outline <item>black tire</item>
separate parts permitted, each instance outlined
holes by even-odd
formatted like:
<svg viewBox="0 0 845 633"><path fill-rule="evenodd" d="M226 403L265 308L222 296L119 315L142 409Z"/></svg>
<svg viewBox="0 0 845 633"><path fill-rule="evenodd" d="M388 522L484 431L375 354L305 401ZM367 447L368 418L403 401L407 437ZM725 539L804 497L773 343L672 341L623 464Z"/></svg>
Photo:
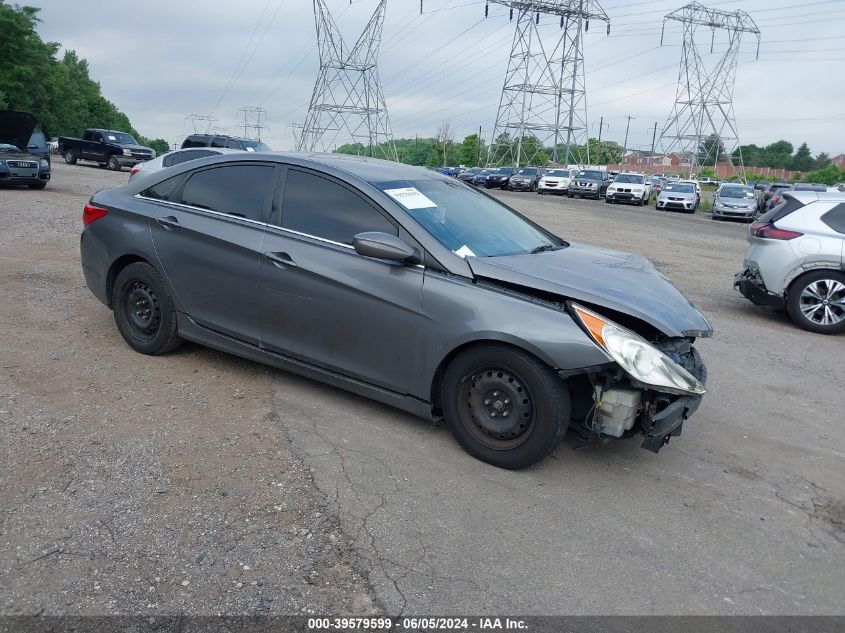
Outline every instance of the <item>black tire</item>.
<svg viewBox="0 0 845 633"><path fill-rule="evenodd" d="M606 197L605 198L605 202L609 204L612 204L613 202L614 201Z"/></svg>
<svg viewBox="0 0 845 633"><path fill-rule="evenodd" d="M639 198L641 199L638 199L637 206L642 207L646 202L647 201L643 198Z"/></svg>
<svg viewBox="0 0 845 633"><path fill-rule="evenodd" d="M466 451L478 459L502 468L517 469L529 466L541 460L557 447L568 426L571 412L569 392L564 382L548 367L532 356L520 350L503 345L492 344L472 348L458 355L449 365L444 376L442 391L442 408L455 438Z"/></svg>
<svg viewBox="0 0 845 633"><path fill-rule="evenodd" d="M114 283L112 294L113 313L117 327L127 344L138 352L151 355L163 354L173 350L182 343L178 335L175 306L166 283L156 269L146 262L136 262L125 267L118 275Z"/></svg>
<svg viewBox="0 0 845 633"><path fill-rule="evenodd" d="M786 305L789 316L800 328L811 332L823 334L836 334L845 331L845 274L831 270L820 270L805 274L794 281L788 292ZM807 310L817 303L821 308L807 314ZM827 324L823 322L825 315L833 321ZM815 300L814 293L821 298Z"/></svg>
<svg viewBox="0 0 845 633"><path fill-rule="evenodd" d="M46 187L47 183L45 182L37 182L39 183L28 184L29 188L38 190L42 190Z"/></svg>
<svg viewBox="0 0 845 633"><path fill-rule="evenodd" d="M121 171L122 167L118 159L114 154L109 159L108 163L108 168L113 171Z"/></svg>
<svg viewBox="0 0 845 633"><path fill-rule="evenodd" d="M571 199L574 198L574 194L570 193L566 193L567 197Z"/></svg>
<svg viewBox="0 0 845 633"><path fill-rule="evenodd" d="M77 157L75 153L72 149L68 149L64 154L64 158L67 164L74 165L77 161Z"/></svg>

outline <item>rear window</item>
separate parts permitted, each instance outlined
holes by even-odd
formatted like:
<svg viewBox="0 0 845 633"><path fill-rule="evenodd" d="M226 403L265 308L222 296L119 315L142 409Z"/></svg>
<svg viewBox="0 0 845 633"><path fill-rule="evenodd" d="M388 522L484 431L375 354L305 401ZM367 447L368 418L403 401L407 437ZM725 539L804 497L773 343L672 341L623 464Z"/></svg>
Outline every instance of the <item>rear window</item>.
<svg viewBox="0 0 845 633"><path fill-rule="evenodd" d="M183 152L174 152L164 157L162 164L164 167L168 167L180 164L188 161L206 157L218 153L208 150L195 150Z"/></svg>
<svg viewBox="0 0 845 633"><path fill-rule="evenodd" d="M798 209L802 208L805 205L792 196L786 195L781 203L775 206L770 210L759 218L759 222L774 223L784 218Z"/></svg>
<svg viewBox="0 0 845 633"><path fill-rule="evenodd" d="M835 231L841 234L845 234L845 203L840 203L819 218L827 225Z"/></svg>
<svg viewBox="0 0 845 633"><path fill-rule="evenodd" d="M186 138L181 147L183 149L187 148L200 147L204 147L208 145L208 137L200 136L193 136Z"/></svg>

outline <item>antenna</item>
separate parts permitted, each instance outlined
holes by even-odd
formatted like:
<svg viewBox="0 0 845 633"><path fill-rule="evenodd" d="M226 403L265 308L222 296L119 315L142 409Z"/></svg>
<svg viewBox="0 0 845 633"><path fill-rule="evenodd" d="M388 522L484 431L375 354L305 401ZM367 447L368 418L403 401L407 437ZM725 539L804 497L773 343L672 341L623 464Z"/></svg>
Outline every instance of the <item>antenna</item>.
<svg viewBox="0 0 845 633"><path fill-rule="evenodd" d="M743 34L750 33L756 37L759 51L760 32L752 18L744 11L729 12L708 8L696 1L664 16L664 27L668 20L682 23L684 32L677 91L673 109L660 134L660 140L664 155L674 152L689 161L689 171L697 171L701 165L717 165L723 154L731 168L732 174L745 175L741 155L738 167L733 164L732 153L740 145L734 112L733 97L739 49ZM727 31L728 47L715 62L707 63L704 58L708 50L714 51L716 29ZM696 42L698 26L710 29L710 42Z"/></svg>
<svg viewBox="0 0 845 633"><path fill-rule="evenodd" d="M380 0L372 16L352 49L345 44L324 0L313 0L320 61L319 72L298 144L298 151L331 151L340 135L345 132L356 142L363 143L370 156L379 155L390 160L398 161L377 65L387 0Z"/></svg>
<svg viewBox="0 0 845 633"><path fill-rule="evenodd" d="M488 163L521 165L544 163L547 158L557 162L584 164L586 156L582 156L587 134L586 95L584 78L582 33L591 19L605 22L609 33L609 18L596 0L489 0L490 3L504 5L517 14L515 34L488 156ZM560 35L556 37L551 48L542 40L540 15L551 15L560 17ZM545 147L551 147L551 158L545 152Z"/></svg>

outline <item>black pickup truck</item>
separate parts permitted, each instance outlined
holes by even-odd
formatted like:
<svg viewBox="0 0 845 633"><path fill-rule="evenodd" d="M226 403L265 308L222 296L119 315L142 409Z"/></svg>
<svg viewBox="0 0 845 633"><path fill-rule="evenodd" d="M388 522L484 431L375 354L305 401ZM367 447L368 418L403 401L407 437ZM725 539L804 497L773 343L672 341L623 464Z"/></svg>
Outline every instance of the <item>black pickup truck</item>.
<svg viewBox="0 0 845 633"><path fill-rule="evenodd" d="M87 129L82 138L59 137L58 147L60 153L68 164L75 164L79 159L98 163L102 167L107 167L112 170L118 171L125 167L131 167L141 162L147 161L157 157L153 149L139 145L137 141L128 133L118 131L99 129Z"/></svg>

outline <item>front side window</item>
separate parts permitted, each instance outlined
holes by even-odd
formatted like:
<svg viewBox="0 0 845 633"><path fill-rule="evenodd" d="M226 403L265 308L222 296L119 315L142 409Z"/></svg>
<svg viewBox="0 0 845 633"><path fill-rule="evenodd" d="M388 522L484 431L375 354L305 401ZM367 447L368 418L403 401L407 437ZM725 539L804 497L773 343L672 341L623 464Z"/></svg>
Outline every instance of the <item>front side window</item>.
<svg viewBox="0 0 845 633"><path fill-rule="evenodd" d="M240 145L237 141L230 139L225 142L225 147L231 149L241 149Z"/></svg>
<svg viewBox="0 0 845 633"><path fill-rule="evenodd" d="M219 137L215 137L212 141L210 145L212 147L221 148L225 147L225 139Z"/></svg>
<svg viewBox="0 0 845 633"><path fill-rule="evenodd" d="M442 245L459 255L468 256L491 257L525 253L557 247L563 244L559 239L545 232L493 198L460 184L435 180L414 180L373 183L395 202L401 209L415 220Z"/></svg>
<svg viewBox="0 0 845 633"><path fill-rule="evenodd" d="M265 152L270 152L272 151L270 147L264 143L260 141L246 140L242 140L243 147L246 151Z"/></svg>
<svg viewBox="0 0 845 633"><path fill-rule="evenodd" d="M294 231L344 244L351 245L354 236L362 232L383 232L398 236L398 230L389 220L370 203L349 189L323 177L302 171L292 169L288 172L284 192L281 217L281 227Z"/></svg>
<svg viewBox="0 0 845 633"><path fill-rule="evenodd" d="M227 165L197 172L190 176L183 189L180 201L182 204L257 221L263 221L263 212L268 194L274 185L274 168L266 165Z"/></svg>

